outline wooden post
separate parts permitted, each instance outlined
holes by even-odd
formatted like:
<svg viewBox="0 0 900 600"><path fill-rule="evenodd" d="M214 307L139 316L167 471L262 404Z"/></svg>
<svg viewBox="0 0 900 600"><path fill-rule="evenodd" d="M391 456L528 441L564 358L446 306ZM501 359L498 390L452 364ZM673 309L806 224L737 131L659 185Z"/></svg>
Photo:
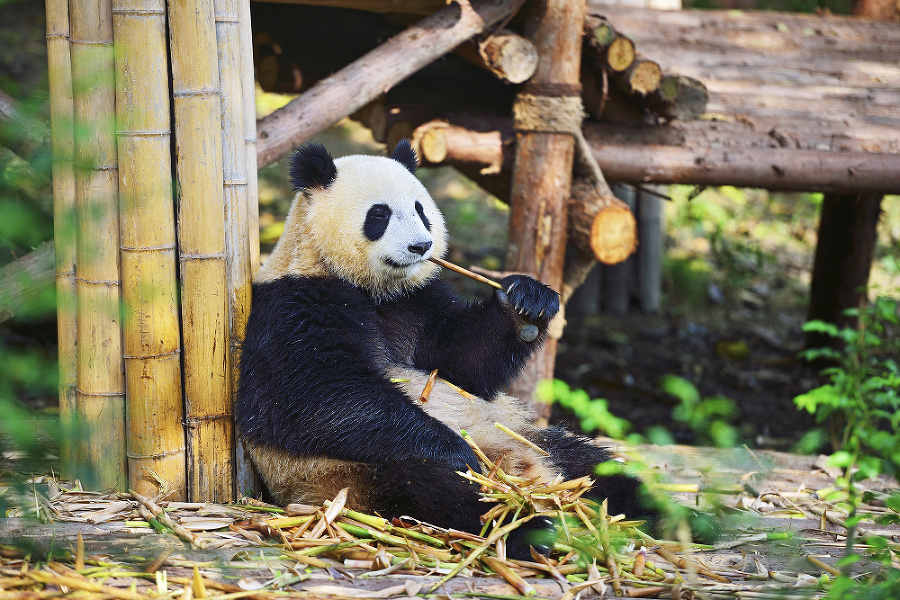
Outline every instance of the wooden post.
<svg viewBox="0 0 900 600"><path fill-rule="evenodd" d="M509 271L529 273L559 291L562 285L567 223L566 203L569 198L575 143L571 134L546 131L524 130L517 133L517 143L510 204L510 240L506 267ZM530 4L526 32L538 51L540 58L536 73L517 99L521 103L524 94L541 97L580 99L579 77L583 26L586 12L585 2L581 0L539 0ZM531 398L538 381L552 377L557 344L557 340L551 336L529 362L521 376L512 384L511 391L524 399ZM549 415L550 405L535 405L539 419L545 421Z"/></svg>
<svg viewBox="0 0 900 600"><path fill-rule="evenodd" d="M229 331L225 233L225 204L223 186L222 119L214 7L212 0L168 0L173 86L173 102L177 184L179 192L178 233L182 291L182 324L185 332L183 364L189 498L201 501L222 502L231 500L233 492L233 432L229 373L227 368Z"/></svg>
<svg viewBox="0 0 900 600"><path fill-rule="evenodd" d="M113 16L116 45L116 64L121 248L125 370L127 387L126 410L129 487L147 496L157 495L159 486L152 472L165 481L174 499L186 499L185 442L181 377L181 342L177 296L176 241L171 169L170 101L168 77L165 0L114 0Z"/></svg>
<svg viewBox="0 0 900 600"><path fill-rule="evenodd" d="M845 315L844 311L851 308L861 308L868 296L866 291L877 239L877 226L880 215L882 195L861 193L857 195L827 194L823 201L811 286L808 316L810 320L823 320L841 326L856 326L858 318ZM855 16L885 20L895 19L898 5L892 0L854 0L852 10ZM832 344L836 341L821 334L811 333L806 336L806 347L817 347Z"/></svg>
<svg viewBox="0 0 900 600"><path fill-rule="evenodd" d="M75 434L77 370L76 351L76 305L75 262L76 256L74 155L72 70L69 37L69 13L67 0L46 0L47 44L51 126L52 173L54 207L54 240L55 244L59 367L59 393L60 419L63 429L60 460L64 476L72 476L76 454Z"/></svg>
<svg viewBox="0 0 900 600"><path fill-rule="evenodd" d="M869 278L877 235L877 225L880 214L881 195L860 194L856 197L843 195L826 195L823 201L811 285L808 318L822 320L844 327L857 325L856 317L847 316L844 311L850 308L861 308L867 300L866 286ZM833 344L835 340L821 334L809 333L806 338L806 346L817 347Z"/></svg>
<svg viewBox="0 0 900 600"><path fill-rule="evenodd" d="M126 484L124 371L121 336L119 255L118 168L114 125L115 107L112 12L110 0L99 0L95 2L72 2L70 8L72 77L75 124L75 168L77 224L76 288L77 300L77 411L81 426L79 459L94 477L93 486L121 488Z"/></svg>

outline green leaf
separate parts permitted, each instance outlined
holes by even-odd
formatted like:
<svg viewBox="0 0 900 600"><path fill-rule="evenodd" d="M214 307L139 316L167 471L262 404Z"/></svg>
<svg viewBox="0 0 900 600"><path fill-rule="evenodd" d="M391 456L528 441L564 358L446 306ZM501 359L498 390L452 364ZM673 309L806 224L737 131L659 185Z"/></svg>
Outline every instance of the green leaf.
<svg viewBox="0 0 900 600"><path fill-rule="evenodd" d="M683 403L687 405L696 405L700 400L700 395L696 387L689 381L681 377L673 375L665 375L659 379L657 384L660 389L679 399Z"/></svg>
<svg viewBox="0 0 900 600"><path fill-rule="evenodd" d="M900 494L892 494L885 499L885 505L891 510L896 513L900 513Z"/></svg>
<svg viewBox="0 0 900 600"><path fill-rule="evenodd" d="M861 559L860 555L854 554L850 554L840 558L836 563L836 567L840 568L853 565Z"/></svg>
<svg viewBox="0 0 900 600"><path fill-rule="evenodd" d="M840 468L847 468L853 463L853 457L848 451L840 450L831 455L828 460L828 464Z"/></svg>

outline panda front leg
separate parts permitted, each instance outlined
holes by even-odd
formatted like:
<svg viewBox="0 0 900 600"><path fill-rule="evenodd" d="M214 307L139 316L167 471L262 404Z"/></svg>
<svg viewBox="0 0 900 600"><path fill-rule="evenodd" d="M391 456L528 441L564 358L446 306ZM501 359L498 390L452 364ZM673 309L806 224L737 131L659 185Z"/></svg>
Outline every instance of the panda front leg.
<svg viewBox="0 0 900 600"><path fill-rule="evenodd" d="M501 287L482 303L472 304L461 303L440 285L432 285L421 292L430 307L441 306L440 310L427 310L427 320L422 330L413 359L415 367L426 372L438 368L441 376L475 395L491 400L518 375L527 360L542 343L551 320L559 312L560 302L558 293L535 279L524 275L509 275L500 282Z"/></svg>

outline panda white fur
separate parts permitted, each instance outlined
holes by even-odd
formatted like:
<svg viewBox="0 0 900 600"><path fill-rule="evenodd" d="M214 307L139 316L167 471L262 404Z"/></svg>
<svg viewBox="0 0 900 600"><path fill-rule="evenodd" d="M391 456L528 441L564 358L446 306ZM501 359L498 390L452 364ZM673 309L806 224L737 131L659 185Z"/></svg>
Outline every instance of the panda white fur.
<svg viewBox="0 0 900 600"><path fill-rule="evenodd" d="M542 341L549 322L559 309L558 294L528 276L505 277L499 290L481 303L466 302L436 277L437 266L427 260L447 252L447 234L443 216L415 174L417 158L408 143L402 142L391 157L349 156L334 160L323 146L310 143L292 156L291 174L296 193L280 241L253 283L253 302L245 337L235 415L240 437L276 501L321 504L349 485L351 507L389 517L407 515L447 527L477 532L487 505L479 501L478 488L454 472L478 466L477 458L458 432L464 428L492 460L503 458L503 469L517 475L551 481L558 473L568 478L592 474L595 465L610 458L603 449L560 428L538 429L527 423L518 400L500 393ZM609 500L611 513L648 516L638 498L638 480L620 475L597 479L592 495ZM419 401L429 373L435 368L441 378L479 397L469 398L439 379L426 402ZM549 451L549 458L494 428L497 421Z"/></svg>

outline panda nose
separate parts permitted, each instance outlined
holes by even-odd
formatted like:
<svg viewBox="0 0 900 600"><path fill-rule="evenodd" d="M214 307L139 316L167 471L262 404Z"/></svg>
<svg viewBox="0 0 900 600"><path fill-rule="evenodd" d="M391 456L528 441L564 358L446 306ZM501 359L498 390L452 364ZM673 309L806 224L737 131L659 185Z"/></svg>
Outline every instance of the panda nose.
<svg viewBox="0 0 900 600"><path fill-rule="evenodd" d="M430 249L433 243L432 241L426 241L424 242L420 242L408 245L408 250L413 253L422 256Z"/></svg>

